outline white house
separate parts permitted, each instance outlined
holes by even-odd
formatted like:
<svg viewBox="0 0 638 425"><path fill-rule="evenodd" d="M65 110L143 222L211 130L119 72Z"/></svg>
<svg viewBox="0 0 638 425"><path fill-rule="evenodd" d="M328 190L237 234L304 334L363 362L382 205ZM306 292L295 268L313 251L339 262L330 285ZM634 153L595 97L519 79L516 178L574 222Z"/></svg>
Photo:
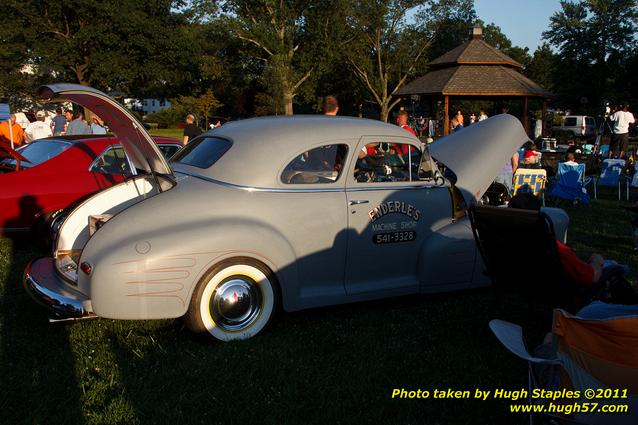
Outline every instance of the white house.
<svg viewBox="0 0 638 425"><path fill-rule="evenodd" d="M148 114L156 113L160 111L165 110L171 107L171 103L166 99L147 98L142 100L142 110L145 115Z"/></svg>

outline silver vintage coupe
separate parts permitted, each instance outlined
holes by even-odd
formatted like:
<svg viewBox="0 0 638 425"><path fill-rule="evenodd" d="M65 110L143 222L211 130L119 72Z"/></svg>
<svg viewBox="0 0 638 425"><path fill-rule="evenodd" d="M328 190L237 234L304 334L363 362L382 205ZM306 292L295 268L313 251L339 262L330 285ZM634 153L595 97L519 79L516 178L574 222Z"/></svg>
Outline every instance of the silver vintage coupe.
<svg viewBox="0 0 638 425"><path fill-rule="evenodd" d="M76 85L63 84L40 87L40 99L73 101L92 110L109 123L136 168L132 177L87 199L57 224L53 256L32 261L25 272L24 286L37 302L45 306L55 319L98 317L117 319L182 318L191 330L222 340L250 338L265 328L278 305L287 311L416 293L440 292L480 286L488 283L464 209L478 201L512 153L528 139L517 119L507 114L493 117L424 147L418 139L400 127L366 119L311 116L257 118L230 123L197 137L167 163L142 125L123 107L98 90ZM453 171L444 177L432 157Z"/></svg>

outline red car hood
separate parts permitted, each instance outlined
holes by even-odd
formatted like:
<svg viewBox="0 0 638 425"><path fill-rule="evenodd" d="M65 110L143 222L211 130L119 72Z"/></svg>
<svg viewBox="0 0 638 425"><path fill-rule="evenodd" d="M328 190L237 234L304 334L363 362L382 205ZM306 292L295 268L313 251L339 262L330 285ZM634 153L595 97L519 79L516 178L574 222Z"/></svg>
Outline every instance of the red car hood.
<svg viewBox="0 0 638 425"><path fill-rule="evenodd" d="M152 139L141 123L123 106L105 94L90 87L73 84L51 84L42 86L38 89L36 94L38 98L52 102L71 101L85 107L99 116L106 121L111 131L116 134L122 146L134 164L136 168L149 172L153 171L159 174L172 174L171 169Z"/></svg>
<svg viewBox="0 0 638 425"><path fill-rule="evenodd" d="M30 163L30 161L15 150L0 144L0 158L6 158L8 157L16 160L17 161L25 162Z"/></svg>

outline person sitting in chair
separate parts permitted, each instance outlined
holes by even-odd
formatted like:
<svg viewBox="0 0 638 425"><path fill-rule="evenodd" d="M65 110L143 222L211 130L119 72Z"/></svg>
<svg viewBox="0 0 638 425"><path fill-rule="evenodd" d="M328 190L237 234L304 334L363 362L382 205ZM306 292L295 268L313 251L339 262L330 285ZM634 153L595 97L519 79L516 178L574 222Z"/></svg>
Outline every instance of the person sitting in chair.
<svg viewBox="0 0 638 425"><path fill-rule="evenodd" d="M560 241L556 240L556 246L561 265L566 275L570 277L573 281L586 287L590 287L597 283L601 278L605 264L605 261L602 255L596 253L592 254L587 262L582 261L574 251ZM541 207L540 201L532 194L525 191L514 196L510 201L508 205L509 208L521 209L539 211Z"/></svg>
<svg viewBox="0 0 638 425"><path fill-rule="evenodd" d="M575 154L572 152L568 152L565 157L565 164L572 166L575 166L579 164L575 161Z"/></svg>

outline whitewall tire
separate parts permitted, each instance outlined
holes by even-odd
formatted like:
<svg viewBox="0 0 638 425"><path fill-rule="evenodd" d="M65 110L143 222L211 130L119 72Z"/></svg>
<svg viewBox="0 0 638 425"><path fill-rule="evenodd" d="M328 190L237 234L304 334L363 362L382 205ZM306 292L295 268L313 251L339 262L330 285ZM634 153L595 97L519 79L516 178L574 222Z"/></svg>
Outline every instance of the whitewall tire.
<svg viewBox="0 0 638 425"><path fill-rule="evenodd" d="M278 298L278 291L274 276L267 268L260 263L248 258L238 258L229 261L225 261L211 268L202 278L198 284L192 296L188 311L184 318L187 326L193 331L200 334L206 334L222 341L245 339L255 336L266 327L274 314Z"/></svg>

